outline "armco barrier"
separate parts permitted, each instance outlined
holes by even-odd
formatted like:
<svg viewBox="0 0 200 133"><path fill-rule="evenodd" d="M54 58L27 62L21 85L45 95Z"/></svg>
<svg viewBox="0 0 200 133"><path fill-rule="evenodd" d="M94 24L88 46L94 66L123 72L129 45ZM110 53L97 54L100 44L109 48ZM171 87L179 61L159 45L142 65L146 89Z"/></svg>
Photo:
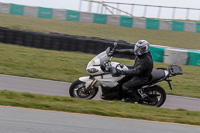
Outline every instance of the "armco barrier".
<svg viewBox="0 0 200 133"><path fill-rule="evenodd" d="M80 15L80 22L84 22L93 23L93 14L91 13L81 12Z"/></svg>
<svg viewBox="0 0 200 133"><path fill-rule="evenodd" d="M120 26L120 19L121 17L120 16L108 15L107 24L111 25Z"/></svg>
<svg viewBox="0 0 200 133"><path fill-rule="evenodd" d="M135 18L131 17L121 16L120 22L120 26L127 27L133 27L133 19Z"/></svg>
<svg viewBox="0 0 200 133"><path fill-rule="evenodd" d="M103 24L107 24L107 15L103 14L95 14L97 13L94 14L93 23Z"/></svg>
<svg viewBox="0 0 200 133"><path fill-rule="evenodd" d="M165 47L159 47L153 46L155 47L150 47L150 51L152 54L152 55L154 62L163 62L164 59Z"/></svg>
<svg viewBox="0 0 200 133"><path fill-rule="evenodd" d="M184 49L180 49L172 48L168 47L170 48L166 48L165 51L164 59L164 63L179 64L185 65L187 64L188 54L188 50Z"/></svg>
<svg viewBox="0 0 200 133"><path fill-rule="evenodd" d="M24 10L25 6L24 5L10 4L10 14L19 15L23 16L24 14Z"/></svg>
<svg viewBox="0 0 200 133"><path fill-rule="evenodd" d="M200 66L200 51L190 50L189 50L188 54L189 52L189 56L187 64L188 65Z"/></svg>
<svg viewBox="0 0 200 133"><path fill-rule="evenodd" d="M160 24L159 20L155 19L151 19L147 18L146 21L146 29L154 29L158 30L159 28L159 24Z"/></svg>
<svg viewBox="0 0 200 133"><path fill-rule="evenodd" d="M134 20L133 27L137 28L141 28L145 29L146 27L146 19L144 18L134 18Z"/></svg>
<svg viewBox="0 0 200 133"><path fill-rule="evenodd" d="M53 19L62 20L67 20L65 19L66 17L66 11L65 10L55 9L53 11Z"/></svg>
<svg viewBox="0 0 200 133"><path fill-rule="evenodd" d="M104 38L92 37L78 36L65 34L55 33L45 33L33 32L18 30L9 29L9 28L0 27L0 42L11 44L15 44L24 46L40 48L54 50L74 51L78 51L86 53L97 54L101 53L103 51L108 47L113 47L113 43L117 40L113 40ZM151 45L150 50L152 54L154 62L161 62L173 64L191 65L200 66L200 51L175 48L168 47L164 46L155 45ZM118 40L118 49L134 49L134 43L127 42L122 40ZM120 55L116 55L116 57L132 59L136 58L134 56Z"/></svg>
<svg viewBox="0 0 200 133"><path fill-rule="evenodd" d="M77 11L67 10L67 16L66 20L71 21L80 21L80 12Z"/></svg>
<svg viewBox="0 0 200 133"><path fill-rule="evenodd" d="M39 7L38 10L38 16L39 18L43 18L52 19L53 17L53 10L54 9L50 8Z"/></svg>
<svg viewBox="0 0 200 133"><path fill-rule="evenodd" d="M100 14L84 12L75 11L71 10L47 8L43 7L36 7L28 6L13 4L9 4L1 3L0 1L0 13L8 13L16 15L35 17L43 18L60 20L75 21L85 22L102 24L106 24L119 26L128 27L149 29L162 30L182 31L193 32L200 32L200 23L198 22L189 22L169 20L152 19L148 18L142 18L134 17L122 16L114 15Z"/></svg>
<svg viewBox="0 0 200 133"><path fill-rule="evenodd" d="M0 1L0 13L5 13L9 14L10 12L10 4L5 3L1 3Z"/></svg>
<svg viewBox="0 0 200 133"><path fill-rule="evenodd" d="M39 16L38 15L38 7L26 6L25 7L24 12L24 16L35 17Z"/></svg>

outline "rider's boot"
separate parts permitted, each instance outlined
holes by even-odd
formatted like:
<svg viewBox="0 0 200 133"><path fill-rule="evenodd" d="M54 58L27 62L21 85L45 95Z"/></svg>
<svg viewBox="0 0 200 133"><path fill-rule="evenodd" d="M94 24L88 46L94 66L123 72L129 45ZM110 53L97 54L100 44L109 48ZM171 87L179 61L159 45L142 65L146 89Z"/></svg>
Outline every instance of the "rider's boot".
<svg viewBox="0 0 200 133"><path fill-rule="evenodd" d="M135 103L138 102L138 97L137 99L136 91L134 89L130 89L126 92L125 97L123 100L125 102Z"/></svg>

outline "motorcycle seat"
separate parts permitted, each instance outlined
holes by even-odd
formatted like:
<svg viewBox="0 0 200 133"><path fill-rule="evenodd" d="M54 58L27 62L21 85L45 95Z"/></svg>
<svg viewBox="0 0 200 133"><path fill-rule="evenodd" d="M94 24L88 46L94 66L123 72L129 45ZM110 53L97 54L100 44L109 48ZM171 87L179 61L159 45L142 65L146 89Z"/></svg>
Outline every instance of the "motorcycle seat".
<svg viewBox="0 0 200 133"><path fill-rule="evenodd" d="M154 69L152 72L148 82L145 84L149 84L154 83L164 78L165 77L165 73L164 70L160 69Z"/></svg>

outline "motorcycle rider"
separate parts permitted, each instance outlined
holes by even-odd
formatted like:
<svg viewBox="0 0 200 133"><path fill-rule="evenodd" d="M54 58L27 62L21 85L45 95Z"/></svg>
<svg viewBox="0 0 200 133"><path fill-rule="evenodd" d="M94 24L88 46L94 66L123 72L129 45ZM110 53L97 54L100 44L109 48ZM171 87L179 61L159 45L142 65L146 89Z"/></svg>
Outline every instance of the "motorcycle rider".
<svg viewBox="0 0 200 133"><path fill-rule="evenodd" d="M135 45L134 49L116 49L116 50L111 52L111 55L116 54L122 54L131 55L135 55L135 61L134 65L128 65L128 70L124 71L117 69L117 73L123 75L127 75L125 76L129 77L129 80L125 82L122 86L122 90L123 96L127 99L125 100L130 100L133 98L134 100L135 96L134 93L136 93L136 87L144 84L148 81L151 75L151 73L153 69L153 61L152 56L149 50L150 48L150 44L145 40L139 40Z"/></svg>

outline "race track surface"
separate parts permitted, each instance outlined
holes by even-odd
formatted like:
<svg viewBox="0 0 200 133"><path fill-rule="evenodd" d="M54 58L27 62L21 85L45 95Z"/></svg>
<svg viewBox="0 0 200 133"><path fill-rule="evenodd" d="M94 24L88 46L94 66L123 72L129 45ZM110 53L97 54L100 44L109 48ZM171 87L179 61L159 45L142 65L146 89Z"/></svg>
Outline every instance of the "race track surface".
<svg viewBox="0 0 200 133"><path fill-rule="evenodd" d="M55 81L50 80L46 80L30 78L14 76L4 75L0 74L0 90L9 90L19 92L27 92L37 94L51 95L58 96L65 96L69 97L69 93L68 90L71 83ZM194 111L200 111L200 99L177 96L168 95L166 101L162 107L165 108L176 109L180 109L178 108ZM94 99L96 100L100 100L100 90L99 93L97 95Z"/></svg>
<svg viewBox="0 0 200 133"><path fill-rule="evenodd" d="M146 121L129 119L106 117L91 115L76 114L60 112L29 109L9 107L0 106L0 132L3 133L200 133L200 127L198 126L185 125L177 124L165 123Z"/></svg>

